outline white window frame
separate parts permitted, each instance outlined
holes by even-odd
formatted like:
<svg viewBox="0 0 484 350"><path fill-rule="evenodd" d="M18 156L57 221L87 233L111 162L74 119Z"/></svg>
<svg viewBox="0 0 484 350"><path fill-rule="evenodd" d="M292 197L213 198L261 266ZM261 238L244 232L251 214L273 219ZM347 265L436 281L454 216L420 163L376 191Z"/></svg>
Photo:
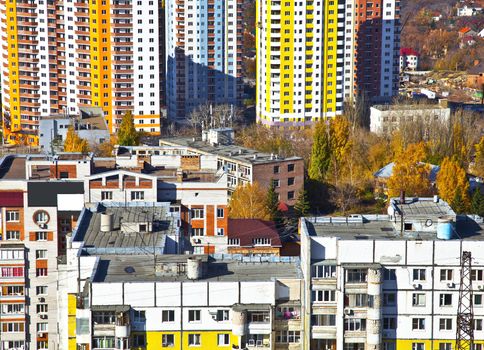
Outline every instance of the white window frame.
<svg viewBox="0 0 484 350"><path fill-rule="evenodd" d="M19 222L20 220L20 212L17 210L7 210L6 212L5 219L6 217L6 222Z"/></svg>
<svg viewBox="0 0 484 350"><path fill-rule="evenodd" d="M190 309L192 310L188 310L188 322L190 323L194 323L201 322L201 310L199 309Z"/></svg>
<svg viewBox="0 0 484 350"><path fill-rule="evenodd" d="M219 333L217 336L217 345L220 346L226 346L230 345L230 334L228 333Z"/></svg>
<svg viewBox="0 0 484 350"><path fill-rule="evenodd" d="M200 347L201 345L201 334L197 333L192 333L194 334L188 334L188 346L196 347Z"/></svg>

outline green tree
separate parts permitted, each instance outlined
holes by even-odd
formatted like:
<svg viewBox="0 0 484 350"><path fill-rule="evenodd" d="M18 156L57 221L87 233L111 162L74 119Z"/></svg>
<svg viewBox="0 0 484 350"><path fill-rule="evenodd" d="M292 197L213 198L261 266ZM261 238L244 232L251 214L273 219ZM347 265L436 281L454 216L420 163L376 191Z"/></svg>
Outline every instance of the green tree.
<svg viewBox="0 0 484 350"><path fill-rule="evenodd" d="M458 188L455 193L455 195L451 203L450 204L453 210L458 214L462 214L466 212L468 207L464 199L464 197L460 189L461 188Z"/></svg>
<svg viewBox="0 0 484 350"><path fill-rule="evenodd" d="M474 214L484 217L484 197L481 192L480 188L476 188L474 191L471 202L471 213Z"/></svg>
<svg viewBox="0 0 484 350"><path fill-rule="evenodd" d="M140 134L135 128L134 124L134 120L131 111L127 111L123 117L117 134L118 136L118 141L119 145L128 146L134 146L139 145Z"/></svg>
<svg viewBox="0 0 484 350"><path fill-rule="evenodd" d="M74 152L87 153L89 150L89 146L87 140L84 139L79 137L75 130L73 126L70 126L67 133L66 138L64 142L64 151L67 152Z"/></svg>
<svg viewBox="0 0 484 350"><path fill-rule="evenodd" d="M332 155L331 152L330 129L328 124L326 121L320 120L315 127L313 143L309 165L308 174L310 179L320 181L324 181L331 163L331 159Z"/></svg>
<svg viewBox="0 0 484 350"><path fill-rule="evenodd" d="M279 219L280 217L280 212L278 207L279 205L279 201L277 192L275 190L275 186L274 181L271 180L271 184L267 192L266 197L266 206L271 220L275 221Z"/></svg>
<svg viewBox="0 0 484 350"><path fill-rule="evenodd" d="M310 211L310 204L307 191L303 189L302 188L298 194L294 209L298 217L303 217L308 215Z"/></svg>

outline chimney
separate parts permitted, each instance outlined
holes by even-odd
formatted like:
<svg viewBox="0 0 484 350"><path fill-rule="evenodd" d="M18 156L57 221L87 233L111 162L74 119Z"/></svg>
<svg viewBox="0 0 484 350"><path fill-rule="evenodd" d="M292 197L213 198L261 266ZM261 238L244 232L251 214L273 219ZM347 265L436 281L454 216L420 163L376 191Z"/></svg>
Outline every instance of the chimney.
<svg viewBox="0 0 484 350"><path fill-rule="evenodd" d="M405 204L405 191L403 190L401 190L400 195L400 204Z"/></svg>

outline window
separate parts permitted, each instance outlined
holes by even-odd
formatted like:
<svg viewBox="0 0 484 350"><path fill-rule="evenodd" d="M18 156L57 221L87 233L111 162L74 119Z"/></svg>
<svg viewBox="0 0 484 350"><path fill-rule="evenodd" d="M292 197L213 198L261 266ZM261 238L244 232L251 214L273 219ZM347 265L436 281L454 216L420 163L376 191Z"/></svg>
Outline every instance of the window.
<svg viewBox="0 0 484 350"><path fill-rule="evenodd" d="M224 209L222 208L217 208L217 218L224 218Z"/></svg>
<svg viewBox="0 0 484 350"><path fill-rule="evenodd" d="M24 276L24 272L23 267L2 267L0 270L0 277L22 277Z"/></svg>
<svg viewBox="0 0 484 350"><path fill-rule="evenodd" d="M162 322L174 322L175 314L174 310L162 310Z"/></svg>
<svg viewBox="0 0 484 350"><path fill-rule="evenodd" d="M47 332L48 330L48 323L46 322L39 322L41 323L37 323L37 328L36 326L37 332Z"/></svg>
<svg viewBox="0 0 484 350"><path fill-rule="evenodd" d="M47 295L47 288L49 287L45 286L37 286L36 289L36 295Z"/></svg>
<svg viewBox="0 0 484 350"><path fill-rule="evenodd" d="M6 333L23 332L24 332L24 323L22 322L3 322L1 325L1 331Z"/></svg>
<svg viewBox="0 0 484 350"><path fill-rule="evenodd" d="M113 195L112 191L102 191L101 194L101 200L111 200L113 199Z"/></svg>
<svg viewBox="0 0 484 350"><path fill-rule="evenodd" d="M477 331L481 331L483 330L482 325L482 319L476 319L475 317L474 322L474 330Z"/></svg>
<svg viewBox="0 0 484 350"><path fill-rule="evenodd" d="M47 313L48 311L48 305L46 304L37 304L36 310L37 308L37 313Z"/></svg>
<svg viewBox="0 0 484 350"><path fill-rule="evenodd" d="M426 302L426 295L423 293L413 293L412 298L412 306L419 306L417 307L425 306Z"/></svg>
<svg viewBox="0 0 484 350"><path fill-rule="evenodd" d="M288 191L287 196L288 200L293 200L295 197L295 192L293 191Z"/></svg>
<svg viewBox="0 0 484 350"><path fill-rule="evenodd" d="M201 311L199 310L189 310L188 313L188 321L191 322L200 322L201 320Z"/></svg>
<svg viewBox="0 0 484 350"><path fill-rule="evenodd" d="M388 330L395 330L396 328L396 318L394 317L387 317L383 318L383 329Z"/></svg>
<svg viewBox="0 0 484 350"><path fill-rule="evenodd" d="M133 337L133 345L136 347L142 347L146 345L146 339L145 334L134 334Z"/></svg>
<svg viewBox="0 0 484 350"><path fill-rule="evenodd" d="M143 310L133 310L134 322L137 323L142 323L146 322L146 312Z"/></svg>
<svg viewBox="0 0 484 350"><path fill-rule="evenodd" d="M10 250L0 250L0 260L23 260L24 258L24 251L22 250L13 250L8 249Z"/></svg>
<svg viewBox="0 0 484 350"><path fill-rule="evenodd" d="M293 164L288 164L287 168L288 172L293 172L295 168L295 165Z"/></svg>
<svg viewBox="0 0 484 350"><path fill-rule="evenodd" d="M48 349L48 342L43 340L44 341L37 341L37 349ZM19 346L19 347L16 348L23 348L23 345L22 347Z"/></svg>
<svg viewBox="0 0 484 350"><path fill-rule="evenodd" d="M194 219L203 219L204 217L204 209L200 209L196 208L198 209L191 209L191 218Z"/></svg>
<svg viewBox="0 0 484 350"><path fill-rule="evenodd" d="M47 232L36 232L35 235L36 241L47 241Z"/></svg>
<svg viewBox="0 0 484 350"><path fill-rule="evenodd" d="M367 270L365 269L349 269L346 271L347 277L346 282L351 283L362 283L366 282L367 274Z"/></svg>
<svg viewBox="0 0 484 350"><path fill-rule="evenodd" d="M254 238L252 239L252 243L253 245L262 246L267 246L271 245L271 239L269 238Z"/></svg>
<svg viewBox="0 0 484 350"><path fill-rule="evenodd" d="M240 239L236 238L237 239L232 238L230 239L228 239L228 245L231 246L240 246Z"/></svg>
<svg viewBox="0 0 484 350"><path fill-rule="evenodd" d="M386 306L395 306L396 304L396 294L394 293L384 293L383 296L383 305Z"/></svg>
<svg viewBox="0 0 484 350"><path fill-rule="evenodd" d="M229 310L217 310L217 321L229 321Z"/></svg>
<svg viewBox="0 0 484 350"><path fill-rule="evenodd" d="M290 186L294 185L295 179L294 177L290 177L287 182L288 186Z"/></svg>
<svg viewBox="0 0 484 350"><path fill-rule="evenodd" d="M439 321L439 330L452 330L452 319L450 318L441 318Z"/></svg>
<svg viewBox="0 0 484 350"><path fill-rule="evenodd" d="M106 311L107 312L103 312L99 312L93 313L92 317L94 324L115 324L115 318L116 320L115 314L114 312L110 312Z"/></svg>
<svg viewBox="0 0 484 350"><path fill-rule="evenodd" d="M440 306L451 306L452 304L452 294L440 294L440 299L439 297L440 302Z"/></svg>
<svg viewBox="0 0 484 350"><path fill-rule="evenodd" d="M49 220L49 216L47 212L43 210L40 210L34 213L34 221L39 224L40 223L47 223Z"/></svg>
<svg viewBox="0 0 484 350"><path fill-rule="evenodd" d="M192 228L192 236L204 236L204 229L202 228Z"/></svg>
<svg viewBox="0 0 484 350"><path fill-rule="evenodd" d="M313 315L311 319L311 321L313 326L335 326L336 324L336 315L325 314L321 314L319 315Z"/></svg>
<svg viewBox="0 0 484 350"><path fill-rule="evenodd" d="M473 303L475 307L482 307L483 303L483 294L474 294L474 303Z"/></svg>
<svg viewBox="0 0 484 350"><path fill-rule="evenodd" d="M336 298L335 295L336 295L334 290L319 290L317 291L312 291L312 298L313 302L335 302Z"/></svg>
<svg viewBox="0 0 484 350"><path fill-rule="evenodd" d="M131 200L144 200L144 192L142 191L132 191L131 194Z"/></svg>
<svg viewBox="0 0 484 350"><path fill-rule="evenodd" d="M8 211L10 210L6 211L6 222L16 222L20 221L20 215L19 211Z"/></svg>
<svg viewBox="0 0 484 350"><path fill-rule="evenodd" d="M344 319L344 327L345 331L365 331L366 329L366 319L352 318L348 319Z"/></svg>
<svg viewBox="0 0 484 350"><path fill-rule="evenodd" d="M439 346L439 350L452 350L452 343L440 343Z"/></svg>
<svg viewBox="0 0 484 350"><path fill-rule="evenodd" d="M425 344L420 342L415 342L417 343L412 343L412 350L425 350Z"/></svg>
<svg viewBox="0 0 484 350"><path fill-rule="evenodd" d="M336 276L336 266L332 265L320 265L316 266L313 266L312 273L313 271L312 277L317 278L335 278Z"/></svg>
<svg viewBox="0 0 484 350"><path fill-rule="evenodd" d="M252 312L250 315L250 322L257 323L265 323L270 322L270 316L268 312Z"/></svg>
<svg viewBox="0 0 484 350"><path fill-rule="evenodd" d="M425 319L423 318L413 318L412 321L412 330L425 330Z"/></svg>
<svg viewBox="0 0 484 350"><path fill-rule="evenodd" d="M188 337L188 345L191 346L200 346L201 344L201 338L200 334L189 334Z"/></svg>
<svg viewBox="0 0 484 350"><path fill-rule="evenodd" d="M480 269L473 270L475 269L471 270L471 280L474 281L483 281L483 271L484 270Z"/></svg>
<svg viewBox="0 0 484 350"><path fill-rule="evenodd" d="M441 269L440 272L440 281L452 281L453 277L453 270L451 269Z"/></svg>
<svg viewBox="0 0 484 350"><path fill-rule="evenodd" d="M174 334L163 334L162 337L162 347L174 347Z"/></svg>
<svg viewBox="0 0 484 350"><path fill-rule="evenodd" d="M287 330L283 331L278 331L276 334L276 343L299 343L300 341L300 331L292 331Z"/></svg>
<svg viewBox="0 0 484 350"><path fill-rule="evenodd" d="M69 178L69 172L67 172L61 171L60 174L60 179L65 179Z"/></svg>
<svg viewBox="0 0 484 350"><path fill-rule="evenodd" d="M39 277L44 277L48 275L48 271L47 268L36 268L36 276Z"/></svg>
<svg viewBox="0 0 484 350"><path fill-rule="evenodd" d="M349 294L345 296L345 306L350 307L366 307L370 306L371 308L373 305L373 296L372 296L365 294Z"/></svg>
<svg viewBox="0 0 484 350"><path fill-rule="evenodd" d="M413 269L413 280L416 281L425 281L426 279L426 270L424 269Z"/></svg>
<svg viewBox="0 0 484 350"><path fill-rule="evenodd" d="M6 231L6 240L20 240L20 231Z"/></svg>
<svg viewBox="0 0 484 350"><path fill-rule="evenodd" d="M218 334L217 339L218 346L228 346L230 343L230 335L228 334Z"/></svg>
<svg viewBox="0 0 484 350"><path fill-rule="evenodd" d="M473 346L472 350L482 350L482 344L473 344Z"/></svg>
<svg viewBox="0 0 484 350"><path fill-rule="evenodd" d="M224 236L224 228L217 228L216 231L216 235L219 236Z"/></svg>
<svg viewBox="0 0 484 350"><path fill-rule="evenodd" d="M273 173L275 174L279 174L280 170L280 167L278 166L274 166L273 169Z"/></svg>
<svg viewBox="0 0 484 350"><path fill-rule="evenodd" d="M396 280L396 270L394 269L384 269L384 280L387 281L391 281Z"/></svg>
<svg viewBox="0 0 484 350"><path fill-rule="evenodd" d="M36 250L36 259L47 259L47 250Z"/></svg>

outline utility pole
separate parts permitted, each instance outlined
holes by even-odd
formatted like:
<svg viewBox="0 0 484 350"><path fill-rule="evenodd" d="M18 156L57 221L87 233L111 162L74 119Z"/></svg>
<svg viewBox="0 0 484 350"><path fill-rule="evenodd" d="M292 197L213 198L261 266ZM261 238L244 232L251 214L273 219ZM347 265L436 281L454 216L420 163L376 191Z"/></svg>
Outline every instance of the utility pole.
<svg viewBox="0 0 484 350"><path fill-rule="evenodd" d="M472 261L471 252L463 250L461 260L461 267L460 278L459 295L457 315L456 347L456 350L473 350L474 338L474 323L473 300L471 273L471 267Z"/></svg>

